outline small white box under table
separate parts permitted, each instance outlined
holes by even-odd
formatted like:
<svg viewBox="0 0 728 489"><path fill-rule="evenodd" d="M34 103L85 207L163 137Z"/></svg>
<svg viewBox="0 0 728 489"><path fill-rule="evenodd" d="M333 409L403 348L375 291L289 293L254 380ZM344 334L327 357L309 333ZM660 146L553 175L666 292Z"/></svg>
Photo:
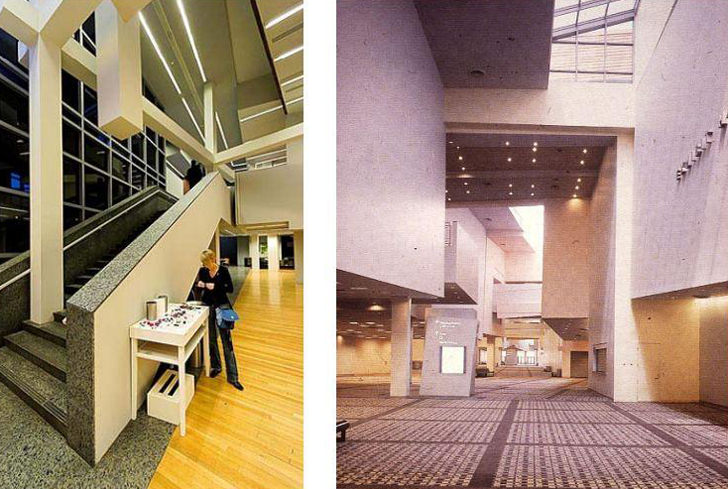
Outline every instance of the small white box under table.
<svg viewBox="0 0 728 489"><path fill-rule="evenodd" d="M210 372L208 319L209 309L205 306L195 306L196 309L185 311L186 321L182 324L175 324L171 321L161 321L157 327L150 327L145 319L130 326L131 350L131 397L132 419L136 419L138 378L137 369L137 363L140 358L162 362L177 366L177 370L181 379L186 379L185 370L185 364L187 360L201 341L203 342L203 361L205 373L208 377ZM188 402L177 402L180 435L184 436L186 432L185 413ZM176 399L188 399L187 382L180 382ZM181 304L170 304L168 313L164 315L162 319L171 317L174 313L179 311Z"/></svg>

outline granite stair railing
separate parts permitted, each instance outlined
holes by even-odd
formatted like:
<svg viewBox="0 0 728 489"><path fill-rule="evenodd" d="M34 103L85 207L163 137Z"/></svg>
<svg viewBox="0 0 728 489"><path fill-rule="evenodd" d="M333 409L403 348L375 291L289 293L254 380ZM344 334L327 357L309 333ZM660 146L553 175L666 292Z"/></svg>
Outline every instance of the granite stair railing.
<svg viewBox="0 0 728 489"><path fill-rule="evenodd" d="M67 401L67 380L68 364L66 310L54 312L52 321L41 324L25 319L18 328L6 328L0 353L0 381L43 417L47 422L65 436L68 432ZM97 227L75 227L76 232L66 233L64 241L72 246L78 244L79 256L66 245L64 260L73 260L65 266L65 296L66 300L97 274L140 234L165 212L175 200L159 190L149 190L110 209L96 221ZM114 236L99 236L101 227L112 222L121 224L108 231ZM93 243L83 242L93 236ZM86 267L79 266L80 261Z"/></svg>

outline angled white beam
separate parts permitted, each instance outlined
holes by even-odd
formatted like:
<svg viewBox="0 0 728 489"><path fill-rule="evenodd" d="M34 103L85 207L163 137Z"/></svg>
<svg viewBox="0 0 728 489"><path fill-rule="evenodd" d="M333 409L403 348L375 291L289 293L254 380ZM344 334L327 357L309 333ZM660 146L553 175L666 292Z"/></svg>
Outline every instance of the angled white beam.
<svg viewBox="0 0 728 489"><path fill-rule="evenodd" d="M75 39L71 38L63 47L62 52L62 68L91 88L97 89L97 59Z"/></svg>
<svg viewBox="0 0 728 489"><path fill-rule="evenodd" d="M148 126L161 135L167 140L206 166L208 170L212 169L215 159L215 155L208 150L195 138L188 133L166 114L148 100L143 98L144 124Z"/></svg>
<svg viewBox="0 0 728 489"><path fill-rule="evenodd" d="M61 48L40 34L29 52L30 188L30 272L31 320L41 324L52 319L53 312L63 308L63 176L61 120Z"/></svg>
<svg viewBox="0 0 728 489"><path fill-rule="evenodd" d="M4 30L28 46L35 43L39 29L39 17L37 9L31 4L24 0L0 0L0 28Z"/></svg>
<svg viewBox="0 0 728 489"><path fill-rule="evenodd" d="M143 127L142 98L141 49L140 42L140 22L138 16L133 16L130 20L125 22L118 13L112 0L103 0L96 11L97 82L99 123L101 129L122 140L142 131Z"/></svg>
<svg viewBox="0 0 728 489"><path fill-rule="evenodd" d="M102 0L36 0L35 4L38 10L39 17L40 29L46 40L59 46L63 46L73 34L94 11Z"/></svg>
<svg viewBox="0 0 728 489"><path fill-rule="evenodd" d="M256 139L247 142L216 154L215 161L215 165L222 165L237 160L246 156L257 154L267 150L287 143L298 138L303 137L303 122L295 125Z"/></svg>
<svg viewBox="0 0 728 489"><path fill-rule="evenodd" d="M113 4L114 3L119 14L124 21L128 21L135 15L146 7L152 0L113 0Z"/></svg>

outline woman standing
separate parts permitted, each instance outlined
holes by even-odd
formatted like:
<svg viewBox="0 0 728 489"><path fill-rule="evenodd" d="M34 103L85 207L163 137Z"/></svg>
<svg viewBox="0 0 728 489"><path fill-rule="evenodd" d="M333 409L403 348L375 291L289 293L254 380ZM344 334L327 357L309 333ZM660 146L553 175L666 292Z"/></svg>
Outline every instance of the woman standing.
<svg viewBox="0 0 728 489"><path fill-rule="evenodd" d="M203 266L199 269L196 287L201 290L203 303L210 307L209 318L210 349L211 369L210 375L214 378L221 372L221 362L217 338L219 332L223 347L226 369L227 381L239 390L243 390L243 386L239 382L238 378L237 365L232 343L231 330L217 326L216 315L217 308L221 306L232 307L227 294L233 291L232 280L228 270L218 264L215 253L209 249L202 252L200 258Z"/></svg>

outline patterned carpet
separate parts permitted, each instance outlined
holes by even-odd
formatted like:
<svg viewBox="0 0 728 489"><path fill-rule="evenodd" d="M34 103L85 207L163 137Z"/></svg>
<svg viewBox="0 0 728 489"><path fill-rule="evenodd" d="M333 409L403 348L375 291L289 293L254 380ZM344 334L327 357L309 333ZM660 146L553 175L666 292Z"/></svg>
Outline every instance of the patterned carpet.
<svg viewBox="0 0 728 489"><path fill-rule="evenodd" d="M337 417L351 421L346 441L337 446L337 484L339 488L435 487L592 489L728 489L728 410L696 404L616 403L586 388L583 381L530 375L476 379L476 395L468 399L418 399L416 384L411 398L388 398L388 384L340 383L337 392Z"/></svg>

